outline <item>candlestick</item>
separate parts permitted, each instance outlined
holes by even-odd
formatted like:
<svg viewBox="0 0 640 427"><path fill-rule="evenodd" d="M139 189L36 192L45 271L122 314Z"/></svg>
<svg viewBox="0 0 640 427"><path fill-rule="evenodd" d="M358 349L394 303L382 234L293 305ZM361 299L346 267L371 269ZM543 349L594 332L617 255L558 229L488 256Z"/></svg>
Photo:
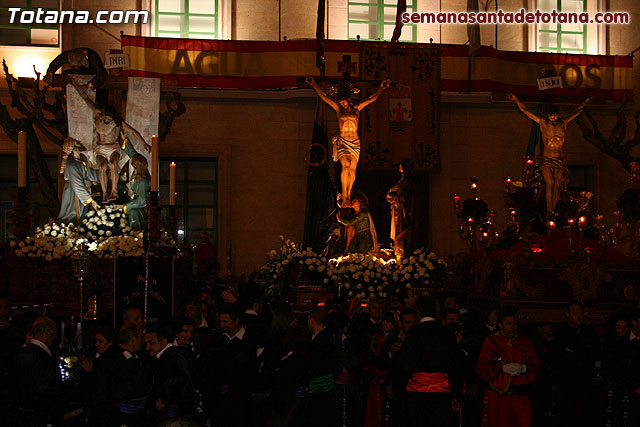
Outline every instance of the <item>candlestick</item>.
<svg viewBox="0 0 640 427"><path fill-rule="evenodd" d="M176 164L173 162L171 162L170 167L170 179L169 200L169 205L174 207L175 203L175 196L176 168Z"/></svg>
<svg viewBox="0 0 640 427"><path fill-rule="evenodd" d="M583 231L586 226L587 222L587 220L586 216L580 216L578 220L578 226L580 231Z"/></svg>
<svg viewBox="0 0 640 427"><path fill-rule="evenodd" d="M475 176L471 178L471 191L473 195L474 199L477 199L476 195L477 195L478 188L478 184L479 178L476 176Z"/></svg>
<svg viewBox="0 0 640 427"><path fill-rule="evenodd" d="M509 194L511 189L512 179L509 175L505 180L505 193Z"/></svg>
<svg viewBox="0 0 640 427"><path fill-rule="evenodd" d="M554 220L549 220L547 224L547 227L548 231L554 231L556 227L556 224Z"/></svg>
<svg viewBox="0 0 640 427"><path fill-rule="evenodd" d="M454 203L454 208L457 214L460 210L460 198L459 194L455 193L452 198L452 199Z"/></svg>
<svg viewBox="0 0 640 427"><path fill-rule="evenodd" d="M23 131L19 131L18 136L18 188L26 188L26 165L27 161L26 146L26 133Z"/></svg>
<svg viewBox="0 0 640 427"><path fill-rule="evenodd" d="M159 144L158 137L155 135L152 136L151 152L152 156L151 183L151 191L158 191L159 175Z"/></svg>
<svg viewBox="0 0 640 427"><path fill-rule="evenodd" d="M630 163L630 176L632 184L639 184L640 182L640 163L635 161Z"/></svg>
<svg viewBox="0 0 640 427"><path fill-rule="evenodd" d="M61 337L60 341L59 348L64 348L65 336L65 323L63 320L61 323Z"/></svg>

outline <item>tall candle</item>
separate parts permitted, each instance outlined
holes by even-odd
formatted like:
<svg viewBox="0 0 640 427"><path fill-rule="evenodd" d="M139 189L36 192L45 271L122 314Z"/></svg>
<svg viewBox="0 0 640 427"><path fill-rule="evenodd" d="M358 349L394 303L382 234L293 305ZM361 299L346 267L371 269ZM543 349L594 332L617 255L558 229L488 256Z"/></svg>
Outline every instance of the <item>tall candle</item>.
<svg viewBox="0 0 640 427"><path fill-rule="evenodd" d="M175 198L176 168L176 164L173 162L171 162L170 167L170 184L169 201L169 205L174 206L175 204Z"/></svg>
<svg viewBox="0 0 640 427"><path fill-rule="evenodd" d="M27 162L26 145L26 133L23 131L19 131L18 136L18 187L26 188L26 166Z"/></svg>
<svg viewBox="0 0 640 427"><path fill-rule="evenodd" d="M159 175L159 145L158 138L155 134L152 137L152 148L151 152L152 156L151 185L151 191L158 191Z"/></svg>

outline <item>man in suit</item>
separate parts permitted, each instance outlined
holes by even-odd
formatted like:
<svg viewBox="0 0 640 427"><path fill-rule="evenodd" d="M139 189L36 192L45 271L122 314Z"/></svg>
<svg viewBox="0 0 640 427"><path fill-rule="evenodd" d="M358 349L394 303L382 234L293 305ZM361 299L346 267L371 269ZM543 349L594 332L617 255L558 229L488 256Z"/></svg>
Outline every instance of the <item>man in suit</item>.
<svg viewBox="0 0 640 427"><path fill-rule="evenodd" d="M188 362L183 351L168 340L170 336L166 328L157 326L149 329L145 336L146 348L155 364L152 374L152 383L151 392L148 400L150 405L154 410L154 416L159 420L191 415L195 412L196 401L194 383Z"/></svg>
<svg viewBox="0 0 640 427"><path fill-rule="evenodd" d="M326 309L321 307L314 307L310 312L308 318L308 327L312 334L310 350L309 381L307 426L336 426L338 421L336 407L336 399L334 389L334 376L339 370L339 346L330 330L326 328L328 314Z"/></svg>
<svg viewBox="0 0 640 427"><path fill-rule="evenodd" d="M56 360L53 356L51 350L57 334L57 326L51 318L41 317L34 321L32 328L32 340L17 353L12 374L16 400L20 406L18 417L15 421L15 425L44 425L57 419L59 405L59 394L61 386L61 374Z"/></svg>
<svg viewBox="0 0 640 427"><path fill-rule="evenodd" d="M222 305L219 312L220 328L222 332L217 344L217 351L214 357L217 363L214 368L215 393L216 397L212 403L213 411L217 415L216 422L221 426L239 426L250 425L250 399L253 392L258 372L256 359L257 355L257 348L255 342L241 322L242 312L240 305L236 302Z"/></svg>
<svg viewBox="0 0 640 427"><path fill-rule="evenodd" d="M574 426L594 426L598 424L593 410L597 394L593 381L596 361L601 360L600 344L597 335L589 326L584 324L584 305L577 300L568 304L566 312L567 322L557 327L554 334L552 358L553 381L557 389L557 421L559 425Z"/></svg>
<svg viewBox="0 0 640 427"><path fill-rule="evenodd" d="M630 333L631 361L630 380L631 388L630 392L631 424L635 426L640 425L640 310L636 310L632 317L632 329Z"/></svg>
<svg viewBox="0 0 640 427"><path fill-rule="evenodd" d="M436 301L430 296L425 295L419 298L416 304L420 317L420 322L409 329L398 355L399 374L397 378L404 386L403 406L404 426L427 426L442 427L451 426L453 422L452 404L462 395L462 368L454 334L446 327L436 320Z"/></svg>

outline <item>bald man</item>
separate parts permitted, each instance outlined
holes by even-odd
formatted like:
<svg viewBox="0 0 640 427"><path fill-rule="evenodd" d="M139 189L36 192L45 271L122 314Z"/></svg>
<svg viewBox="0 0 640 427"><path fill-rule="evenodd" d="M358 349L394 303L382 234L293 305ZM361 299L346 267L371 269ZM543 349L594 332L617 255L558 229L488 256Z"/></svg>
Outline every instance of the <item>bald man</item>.
<svg viewBox="0 0 640 427"><path fill-rule="evenodd" d="M32 339L16 355L12 376L16 398L24 410L23 420L28 419L27 425L44 425L48 422L55 421L55 411L59 404L58 398L61 385L61 377L57 362L52 353L52 349L57 333L57 327L54 321L47 317L40 317L34 321L32 328Z"/></svg>

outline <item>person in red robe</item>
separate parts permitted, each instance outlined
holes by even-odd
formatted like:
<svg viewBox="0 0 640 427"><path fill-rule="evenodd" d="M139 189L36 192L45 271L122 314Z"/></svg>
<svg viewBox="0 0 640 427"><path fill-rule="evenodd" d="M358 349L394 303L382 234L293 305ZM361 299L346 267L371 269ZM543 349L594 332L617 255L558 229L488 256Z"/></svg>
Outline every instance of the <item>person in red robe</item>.
<svg viewBox="0 0 640 427"><path fill-rule="evenodd" d="M214 246L211 242L209 233L205 232L201 232L200 235L201 243L196 248L197 277L199 279L206 275L212 275L217 276L219 265L217 258L217 254Z"/></svg>
<svg viewBox="0 0 640 427"><path fill-rule="evenodd" d="M499 427L530 427L532 414L531 404L528 396L529 386L536 378L540 370L540 363L532 343L528 338L518 334L518 326L517 311L506 309L500 313L498 324L499 330L485 339L477 362L476 369L480 378L488 383L488 388L485 394L483 405L482 426Z"/></svg>

